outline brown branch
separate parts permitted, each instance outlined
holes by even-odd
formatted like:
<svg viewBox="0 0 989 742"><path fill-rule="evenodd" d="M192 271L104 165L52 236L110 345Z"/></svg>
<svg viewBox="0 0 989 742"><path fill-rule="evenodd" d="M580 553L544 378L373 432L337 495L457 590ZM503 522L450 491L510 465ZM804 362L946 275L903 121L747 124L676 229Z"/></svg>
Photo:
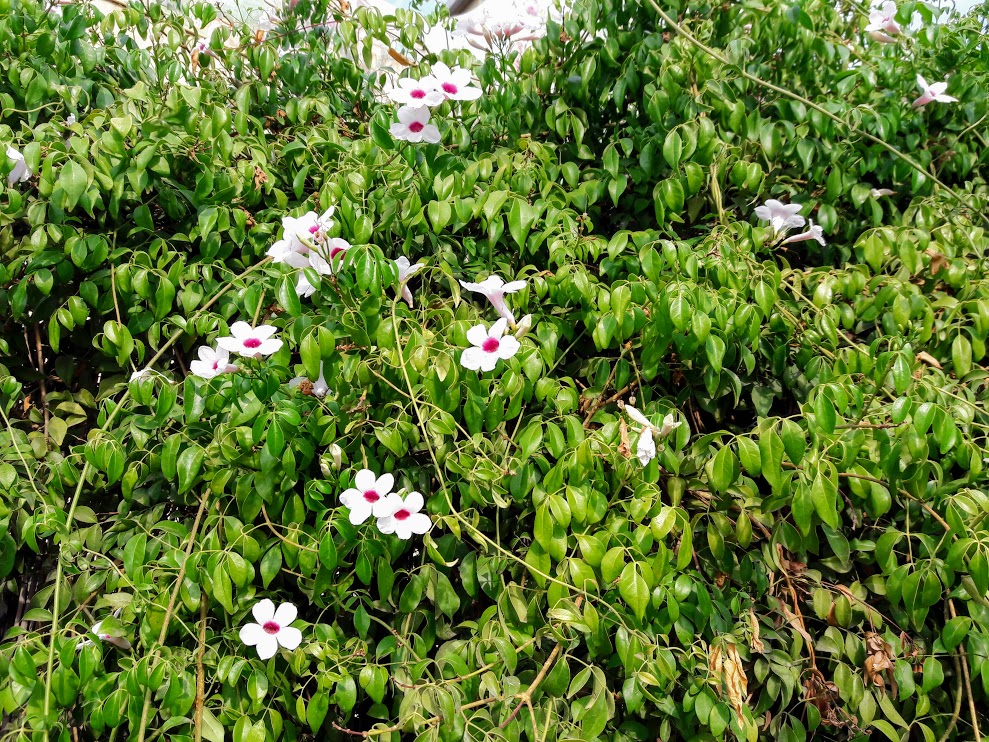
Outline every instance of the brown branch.
<svg viewBox="0 0 989 742"><path fill-rule="evenodd" d="M962 667L962 675L968 698L969 711L971 716L975 742L981 742L982 738L978 722L978 718L972 690L967 654L963 651L959 651L958 655L961 661ZM957 617L953 600L949 599L948 606L953 619Z"/></svg>
<svg viewBox="0 0 989 742"><path fill-rule="evenodd" d="M205 637L206 629L208 597L204 594L201 599L200 611L201 619L196 663L197 669L197 677L194 725L194 742L202 742L202 732L205 686L205 681L203 661L206 646Z"/></svg>
<svg viewBox="0 0 989 742"><path fill-rule="evenodd" d="M952 656L955 668L956 678L956 689L954 709L948 726L943 734L939 739L939 742L947 742L959 719L961 710L963 690L963 683L961 665L958 657L961 653L957 646Z"/></svg>
<svg viewBox="0 0 989 742"><path fill-rule="evenodd" d="M37 356L38 368L41 377L39 381L41 404L44 420L44 437L47 444L49 439L49 428L50 414L46 396L47 392L43 350L39 328L37 323L34 324L35 346Z"/></svg>

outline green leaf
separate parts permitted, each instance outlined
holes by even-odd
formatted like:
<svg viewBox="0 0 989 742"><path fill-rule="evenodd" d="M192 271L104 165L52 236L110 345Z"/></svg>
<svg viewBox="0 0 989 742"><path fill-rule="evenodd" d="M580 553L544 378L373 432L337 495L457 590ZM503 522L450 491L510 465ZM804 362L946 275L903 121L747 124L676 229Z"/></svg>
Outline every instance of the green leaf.
<svg viewBox="0 0 989 742"><path fill-rule="evenodd" d="M73 160L69 160L62 167L59 173L58 182L65 194L64 209L68 211L73 210L83 194L88 189L89 181L86 170Z"/></svg>
<svg viewBox="0 0 989 742"><path fill-rule="evenodd" d="M970 630L972 623L972 619L967 616L957 616L947 621L941 633L941 640L947 650L951 651L962 642Z"/></svg>
<svg viewBox="0 0 989 742"><path fill-rule="evenodd" d="M177 462L177 470L180 494L187 492L191 489L201 469L205 453L204 449L197 444L191 442L188 447L179 454Z"/></svg>
<svg viewBox="0 0 989 742"><path fill-rule="evenodd" d="M619 580L619 593L628 606L632 609L636 616L641 621L644 617L649 601L649 590L637 564L633 562L625 566Z"/></svg>
<svg viewBox="0 0 989 742"><path fill-rule="evenodd" d="M664 158L669 166L675 170L680 163L683 152L683 144L682 139L679 134L675 130L668 133L665 139L663 147L663 152Z"/></svg>
<svg viewBox="0 0 989 742"><path fill-rule="evenodd" d="M739 475L739 462L730 445L724 445L707 465L707 470L709 482L714 490L719 493L725 493L737 479Z"/></svg>

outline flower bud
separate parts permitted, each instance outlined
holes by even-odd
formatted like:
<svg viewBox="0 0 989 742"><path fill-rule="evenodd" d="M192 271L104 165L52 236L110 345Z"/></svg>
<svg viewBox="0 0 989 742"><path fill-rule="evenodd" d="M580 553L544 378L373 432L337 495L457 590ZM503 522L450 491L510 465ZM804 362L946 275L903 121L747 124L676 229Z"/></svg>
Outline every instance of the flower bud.
<svg viewBox="0 0 989 742"><path fill-rule="evenodd" d="M521 339L531 330L533 323L533 319L531 314L527 314L517 324L515 333L514 334L517 339Z"/></svg>

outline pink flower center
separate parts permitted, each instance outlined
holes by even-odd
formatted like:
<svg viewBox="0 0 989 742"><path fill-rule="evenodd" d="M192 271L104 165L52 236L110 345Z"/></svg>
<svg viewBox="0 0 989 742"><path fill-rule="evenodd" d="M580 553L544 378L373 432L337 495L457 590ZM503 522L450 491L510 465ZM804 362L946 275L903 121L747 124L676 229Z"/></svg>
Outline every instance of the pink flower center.
<svg viewBox="0 0 989 742"><path fill-rule="evenodd" d="M273 621L269 621L264 623L262 627L265 632L270 635L277 634L281 628L279 624Z"/></svg>
<svg viewBox="0 0 989 742"><path fill-rule="evenodd" d="M212 369L215 371L219 369L219 361L214 361L213 366L212 364Z"/></svg>
<svg viewBox="0 0 989 742"><path fill-rule="evenodd" d="M399 510L394 513L394 518L399 521L403 521L409 518L412 513L408 510L403 508Z"/></svg>
<svg viewBox="0 0 989 742"><path fill-rule="evenodd" d="M448 94L453 95L458 93L458 88L455 84L448 82L444 82L442 86L443 91Z"/></svg>
<svg viewBox="0 0 989 742"><path fill-rule="evenodd" d="M426 97L426 92L422 89L415 89L410 93L410 97L414 99L420 100Z"/></svg>
<svg viewBox="0 0 989 742"><path fill-rule="evenodd" d="M414 133L418 133L422 131L424 127L424 125L418 121L414 121L408 125L409 130Z"/></svg>
<svg viewBox="0 0 989 742"><path fill-rule="evenodd" d="M346 248L336 247L332 247L329 254L330 260L336 257L337 255L346 251Z"/></svg>
<svg viewBox="0 0 989 742"><path fill-rule="evenodd" d="M494 353L499 349L500 345L500 341L496 338L488 337L483 343L481 347L485 352L490 353Z"/></svg>
<svg viewBox="0 0 989 742"><path fill-rule="evenodd" d="M261 346L262 342L259 338L248 338L243 343L245 348L255 349Z"/></svg>
<svg viewBox="0 0 989 742"><path fill-rule="evenodd" d="M318 225L314 225L309 228L309 232L312 234L317 234L315 233L319 232L320 228Z"/></svg>
<svg viewBox="0 0 989 742"><path fill-rule="evenodd" d="M376 491L372 490L367 490L369 491L365 491L363 496L365 500L369 503L376 503L380 499L380 495Z"/></svg>

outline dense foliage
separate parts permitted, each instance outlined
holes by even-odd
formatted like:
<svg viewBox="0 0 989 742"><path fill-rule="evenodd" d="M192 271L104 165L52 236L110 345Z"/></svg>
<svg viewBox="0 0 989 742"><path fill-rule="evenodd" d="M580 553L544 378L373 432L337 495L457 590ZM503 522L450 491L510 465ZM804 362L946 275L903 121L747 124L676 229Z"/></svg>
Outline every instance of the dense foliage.
<svg viewBox="0 0 989 742"><path fill-rule="evenodd" d="M932 7L908 0L898 7L902 35L885 44L865 34L866 9L812 0L728 4L583 0L525 51L485 58L445 51L443 61L472 68L483 96L434 108L441 144L406 144L389 134L396 108L381 93L386 73L366 70L374 38L399 50L418 78L440 59L424 50L422 18L303 1L273 32L217 25L207 4L176 14L136 4L103 17L82 5L51 13L31 0L0 0L0 148L20 151L31 178L11 177L17 160L0 160L0 740L231 740L379 739L634 740L977 739L989 726L989 479L987 217L989 54L979 16L936 20ZM406 540L351 522L339 498L365 467L423 495L433 529ZM526 284L506 301L533 324L514 355L483 374L460 364L471 327L497 319L484 298L461 287L494 274ZM300 298L297 271L264 258L288 217L334 207L332 234L352 243L331 276L304 270L316 293ZM238 321L276 326L282 348L209 380L190 374L190 362ZM302 644L264 661L239 633L262 598L298 605ZM753 211L768 198L801 205L827 239L786 244ZM636 458L639 430L628 404L665 429L654 460ZM918 72L957 100L913 108ZM404 302L394 258L423 262ZM325 376L329 392L287 382Z"/></svg>

